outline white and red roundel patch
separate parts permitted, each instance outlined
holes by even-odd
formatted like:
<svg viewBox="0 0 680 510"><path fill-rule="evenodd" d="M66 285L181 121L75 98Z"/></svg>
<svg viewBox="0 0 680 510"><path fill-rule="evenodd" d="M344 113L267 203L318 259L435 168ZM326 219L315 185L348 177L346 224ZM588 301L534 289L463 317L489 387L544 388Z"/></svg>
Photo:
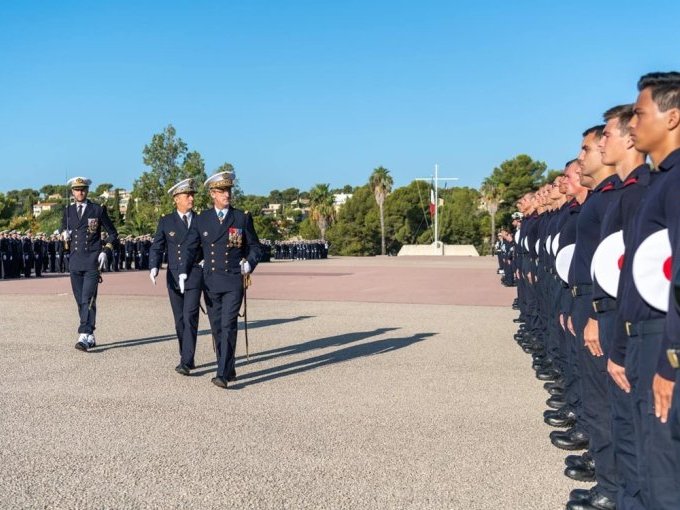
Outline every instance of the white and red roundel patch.
<svg viewBox="0 0 680 510"><path fill-rule="evenodd" d="M555 263L556 269L559 276L565 283L568 283L568 278L570 265L574 254L575 244L571 244L561 248L557 254Z"/></svg>
<svg viewBox="0 0 680 510"><path fill-rule="evenodd" d="M559 231L555 237L552 241L552 254L555 256L557 254L559 247L560 235Z"/></svg>
<svg viewBox="0 0 680 510"><path fill-rule="evenodd" d="M591 265L591 276L600 286L606 293L613 297L617 297L617 293L620 274L623 263L624 253L625 249L622 229L604 238L598 246L594 254Z"/></svg>
<svg viewBox="0 0 680 510"><path fill-rule="evenodd" d="M671 264L671 246L667 229L663 229L647 237L640 245L634 255L632 270L635 285L642 298L652 307L664 312L668 311L670 284L672 271Z"/></svg>

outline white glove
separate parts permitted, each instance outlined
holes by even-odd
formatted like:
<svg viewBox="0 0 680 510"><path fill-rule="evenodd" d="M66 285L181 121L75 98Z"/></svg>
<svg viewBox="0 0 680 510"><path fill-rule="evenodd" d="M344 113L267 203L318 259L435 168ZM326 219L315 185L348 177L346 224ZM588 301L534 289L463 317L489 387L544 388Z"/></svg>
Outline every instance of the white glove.
<svg viewBox="0 0 680 510"><path fill-rule="evenodd" d="M178 278L179 285L180 291L183 294L185 290L185 281L187 278L187 274L180 274Z"/></svg>
<svg viewBox="0 0 680 510"><path fill-rule="evenodd" d="M160 271L156 268L152 268L150 271L150 272L149 276L153 284L156 285L156 278L159 272Z"/></svg>
<svg viewBox="0 0 680 510"><path fill-rule="evenodd" d="M240 262L241 270L241 274L247 274L251 272L251 267L248 261L246 260L241 260Z"/></svg>
<svg viewBox="0 0 680 510"><path fill-rule="evenodd" d="M103 252L101 252L98 257L99 269L100 270L104 269L105 266L107 261L107 257L105 253Z"/></svg>
<svg viewBox="0 0 680 510"><path fill-rule="evenodd" d="M61 236L62 240L66 242L70 240L70 233L68 230L64 230L61 234Z"/></svg>

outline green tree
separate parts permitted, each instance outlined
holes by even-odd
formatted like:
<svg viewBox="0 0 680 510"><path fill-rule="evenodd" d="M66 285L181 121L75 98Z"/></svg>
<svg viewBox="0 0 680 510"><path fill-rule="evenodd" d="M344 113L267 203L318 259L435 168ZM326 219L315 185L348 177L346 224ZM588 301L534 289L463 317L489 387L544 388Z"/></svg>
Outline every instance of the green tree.
<svg viewBox="0 0 680 510"><path fill-rule="evenodd" d="M122 226L123 220L122 215L120 211L120 192L117 187L114 191L111 207L109 208L110 214L109 214L112 221L117 228Z"/></svg>
<svg viewBox="0 0 680 510"><path fill-rule="evenodd" d="M505 193L504 184L497 185L487 180L483 184L480 190L481 200L481 204L488 213L490 217L490 241L489 246L493 244L496 234L496 216L499 206L503 201L503 197Z"/></svg>
<svg viewBox="0 0 680 510"><path fill-rule="evenodd" d="M562 175L564 171L558 170L552 170L548 171L543 180L540 185L548 184L546 183L552 183L557 177Z"/></svg>
<svg viewBox="0 0 680 510"><path fill-rule="evenodd" d="M444 205L440 209L440 237L443 242L449 244L472 244L481 252L483 244L483 235L481 225L482 212L479 207L480 201L480 195L477 190L465 187L457 187L439 192L444 201Z"/></svg>
<svg viewBox="0 0 680 510"><path fill-rule="evenodd" d="M135 225L144 232L152 232L161 216L170 212L174 209L174 202L167 190L181 180L191 177L195 179L200 186L206 179L203 159L197 151L188 152L187 144L180 138L176 136L176 129L170 124L162 133L154 134L150 143L143 148L143 162L151 169L143 174L135 181L132 193L132 199L137 199L134 214ZM197 209L207 205L207 196L199 193L195 202Z"/></svg>
<svg viewBox="0 0 680 510"><path fill-rule="evenodd" d="M312 221L310 217L306 217L299 225L299 236L303 239L311 240L315 239L319 239L321 236L321 232L317 223Z"/></svg>
<svg viewBox="0 0 680 510"><path fill-rule="evenodd" d="M537 189L543 181L543 175L547 167L545 163L540 161L536 161L527 155L521 154L512 159L503 162L493 170L492 174L484 181L483 185L503 186L504 192L503 198L502 210L509 210L515 207L515 203L526 193Z"/></svg>
<svg viewBox="0 0 680 510"><path fill-rule="evenodd" d="M192 151L187 153L181 165L182 171L182 175L179 179L194 178L197 190L194 196L194 210L199 212L210 207L210 201L209 192L203 184L207 178L205 170L205 164L203 159L199 152Z"/></svg>
<svg viewBox="0 0 680 510"><path fill-rule="evenodd" d="M275 218L272 216L267 216L261 215L253 218L254 227L260 239L267 239L272 241L281 239L278 229L278 225Z"/></svg>
<svg viewBox="0 0 680 510"><path fill-rule="evenodd" d="M241 195L238 199L237 203L235 204L238 208L248 212L255 218L262 215L262 209L267 206L268 201L267 197L260 196L256 195Z"/></svg>
<svg viewBox="0 0 680 510"><path fill-rule="evenodd" d="M94 191L93 196L97 198L102 194L109 191L113 188L113 184L109 183L102 183L97 186Z"/></svg>
<svg viewBox="0 0 680 510"><path fill-rule="evenodd" d="M381 254L386 255L385 238L384 204L386 196L392 191L393 179L389 174L389 170L381 166L374 169L369 179L369 185L372 190L379 209L381 236Z"/></svg>
<svg viewBox="0 0 680 510"><path fill-rule="evenodd" d="M43 212L36 218L37 224L37 230L50 234L60 228L64 209L63 205L53 207L50 211Z"/></svg>
<svg viewBox="0 0 680 510"><path fill-rule="evenodd" d="M361 187L356 188L352 197L345 202L338 214L336 221L328 230L328 239L331 243L331 253L336 255L353 256L372 256L380 252L380 233L378 213L372 190L368 184Z"/></svg>
<svg viewBox="0 0 680 510"><path fill-rule="evenodd" d="M326 230L333 221L335 217L335 211L333 203L333 196L330 190L329 184L317 184L309 191L310 207L310 217L312 221L316 222L321 236L321 240L325 240Z"/></svg>

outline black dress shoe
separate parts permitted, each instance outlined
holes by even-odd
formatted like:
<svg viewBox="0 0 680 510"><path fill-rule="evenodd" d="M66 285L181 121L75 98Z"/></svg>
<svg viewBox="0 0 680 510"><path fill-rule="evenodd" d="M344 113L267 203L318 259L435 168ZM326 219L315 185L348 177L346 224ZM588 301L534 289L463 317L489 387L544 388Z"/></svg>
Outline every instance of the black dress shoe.
<svg viewBox="0 0 680 510"><path fill-rule="evenodd" d="M533 344L528 344L522 347L525 353L529 354L539 352L543 350L543 346L541 344L535 343L531 343Z"/></svg>
<svg viewBox="0 0 680 510"><path fill-rule="evenodd" d="M567 510L616 510L616 501L600 494L596 491L592 491L590 497L584 501L569 501L566 506Z"/></svg>
<svg viewBox="0 0 680 510"><path fill-rule="evenodd" d="M570 434L568 432L560 434L551 433L551 441L553 445L561 449L570 451L587 449L589 444L589 437L583 432L577 431Z"/></svg>
<svg viewBox="0 0 680 510"><path fill-rule="evenodd" d="M518 318L513 319L513 323L523 323L525 322L524 319L518 317Z"/></svg>
<svg viewBox="0 0 680 510"><path fill-rule="evenodd" d="M586 501L590 499L593 488L590 489L574 489L570 492L569 497L569 501L573 501L577 502Z"/></svg>
<svg viewBox="0 0 680 510"><path fill-rule="evenodd" d="M583 466L567 467L564 472L565 476L577 481L586 482L592 482L596 481L595 474L594 463L592 468L588 466L584 465Z"/></svg>
<svg viewBox="0 0 680 510"><path fill-rule="evenodd" d="M75 349L76 349L80 351L87 352L88 348L88 343L85 341L78 341L75 345Z"/></svg>
<svg viewBox="0 0 680 510"><path fill-rule="evenodd" d="M559 410L555 410L549 409L543 412L544 418L552 417L565 418L571 418L576 419L576 414L574 410L570 407L565 406Z"/></svg>
<svg viewBox="0 0 680 510"><path fill-rule="evenodd" d="M546 404L549 407L555 409L560 409L566 405L566 400L561 396L551 396L551 397L547 399Z"/></svg>
<svg viewBox="0 0 680 510"><path fill-rule="evenodd" d="M556 387L548 389L548 393L552 396L558 396L563 397L564 395L564 391L563 389L558 387Z"/></svg>
<svg viewBox="0 0 680 510"><path fill-rule="evenodd" d="M549 425L553 427L563 428L567 427L571 427L576 424L576 420L572 418L550 416L548 417L544 417L544 422Z"/></svg>
<svg viewBox="0 0 680 510"><path fill-rule="evenodd" d="M552 388L557 388L564 389L564 387L562 383L558 381L553 381L555 382L547 382L543 384L544 389L549 390Z"/></svg>
<svg viewBox="0 0 680 510"><path fill-rule="evenodd" d="M557 370L553 369L546 369L548 370L543 370L536 373L536 378L543 381L553 381L557 380L560 376L560 374Z"/></svg>
<svg viewBox="0 0 680 510"><path fill-rule="evenodd" d="M576 454L568 455L565 459L566 466L570 467L581 466L587 463L592 463L594 467L594 463L592 457L587 451L580 455ZM575 498L570 496L570 500Z"/></svg>
<svg viewBox="0 0 680 510"><path fill-rule="evenodd" d="M226 389L228 387L228 383L227 379L220 377L215 377L211 379L211 382L218 387Z"/></svg>
<svg viewBox="0 0 680 510"><path fill-rule="evenodd" d="M550 432L549 437L552 439L556 437L563 437L567 438L572 439L578 434L584 434L580 428L572 427L568 429L563 431L554 431Z"/></svg>
<svg viewBox="0 0 680 510"><path fill-rule="evenodd" d="M176 372L180 374L185 376L189 376L190 374L190 368L188 365L182 364L180 363L175 369Z"/></svg>

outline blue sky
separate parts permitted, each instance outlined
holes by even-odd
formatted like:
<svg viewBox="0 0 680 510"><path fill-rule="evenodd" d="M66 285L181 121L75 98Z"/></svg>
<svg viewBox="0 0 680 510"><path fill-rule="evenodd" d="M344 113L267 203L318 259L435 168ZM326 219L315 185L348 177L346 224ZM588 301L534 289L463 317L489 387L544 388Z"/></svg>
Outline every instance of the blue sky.
<svg viewBox="0 0 680 510"><path fill-rule="evenodd" d="M459 184L476 187L502 161L524 152L556 169L576 155L582 130L600 121L602 112L613 105L634 101L636 79L647 71L680 69L680 46L677 36L680 2L554 2L354 1L256 1L116 2L3 2L0 11L0 191L65 182L66 176L83 175L127 189L144 170L142 148L168 124L173 124L190 149L202 153L208 174L225 161L234 164L243 192L263 194L293 186L305 190L317 183L364 184L374 167L382 165L390 169L397 187L429 174L437 162L442 176L459 176Z"/></svg>

